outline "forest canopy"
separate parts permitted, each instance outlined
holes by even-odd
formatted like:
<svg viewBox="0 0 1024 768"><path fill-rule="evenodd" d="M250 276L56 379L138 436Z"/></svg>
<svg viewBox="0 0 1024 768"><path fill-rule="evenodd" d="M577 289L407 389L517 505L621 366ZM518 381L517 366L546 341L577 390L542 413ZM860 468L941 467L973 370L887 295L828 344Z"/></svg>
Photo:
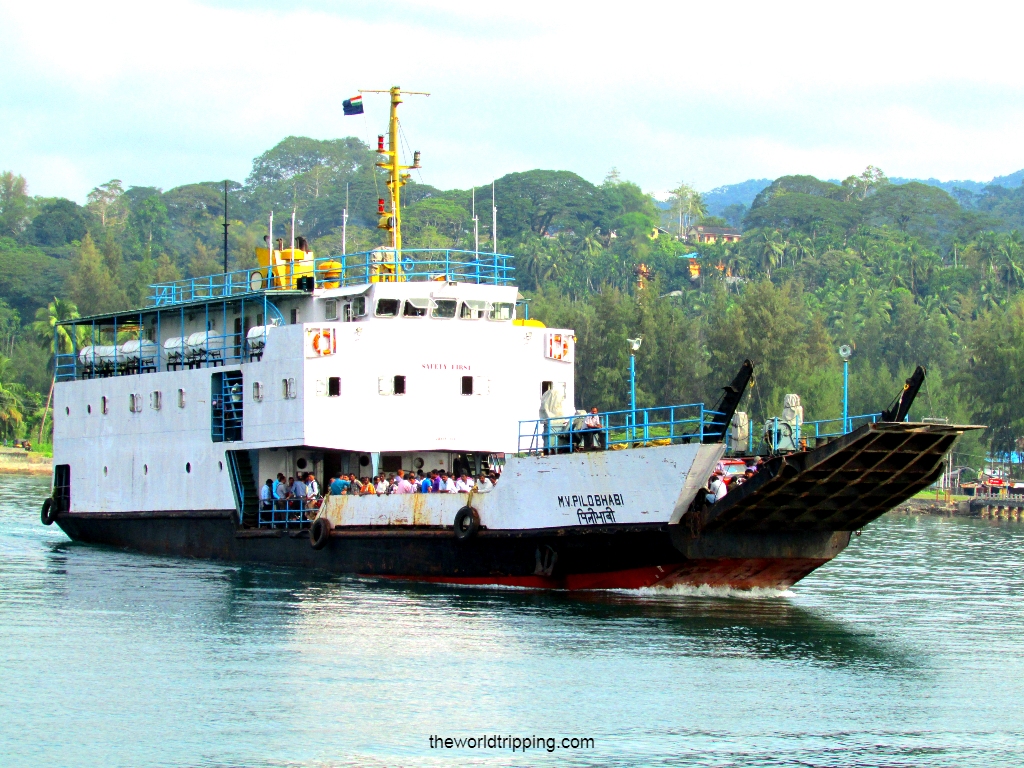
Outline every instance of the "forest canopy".
<svg viewBox="0 0 1024 768"><path fill-rule="evenodd" d="M980 468L987 452L1009 455L1024 448L1024 397L1019 393L1024 357L1024 188L987 187L981 192L942 189L915 182L892 184L881 170L872 167L837 184L800 175L779 177L760 192L750 206L730 205L721 218L709 217L700 195L683 183L663 205L613 170L600 185L565 170L536 170L506 175L492 182L498 215L498 250L513 255L517 281L528 302L530 316L577 331L577 407L620 408L628 400L628 338L645 338L637 357L637 396L640 406L714 400L745 357L757 363L756 381L742 407L757 421L780 414L785 393L800 393L808 419L835 418L841 413L842 363L835 349L845 343L856 349L850 363L850 413L877 412L888 404L916 364L926 365L930 375L911 416L988 424L985 435L966 440L957 462ZM224 181L197 182L172 189L127 187L115 178L92 189L84 206L67 199L33 197L23 176L4 171L0 178L0 397L0 427L8 437L47 431L41 417L52 379L52 327L56 319L144 305L150 283L220 272L223 268ZM291 216L318 256L341 253L344 210L348 212L345 247L349 253L383 244L376 225L376 201L386 187L373 151L355 137L325 141L290 136L255 159L247 179L227 182L228 269L251 267L273 210L276 237L290 238ZM474 248L473 197L478 204L480 249L491 250L490 182L476 190L442 190L414 181L404 189L404 237L406 248ZM683 224L734 225L743 230L740 242L696 244L677 237Z"/></svg>

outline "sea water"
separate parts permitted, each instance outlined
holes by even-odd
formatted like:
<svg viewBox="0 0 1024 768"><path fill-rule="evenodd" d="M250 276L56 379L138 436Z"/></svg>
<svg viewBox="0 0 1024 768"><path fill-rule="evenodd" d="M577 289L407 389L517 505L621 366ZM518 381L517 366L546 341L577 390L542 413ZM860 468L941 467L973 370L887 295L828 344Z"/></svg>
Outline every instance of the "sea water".
<svg viewBox="0 0 1024 768"><path fill-rule="evenodd" d="M838 558L789 590L748 593L703 588L566 594L504 589L439 587L342 577L304 571L150 556L72 542L56 527L40 526L38 510L47 489L45 481L0 478L0 766L386 766L509 765L634 766L1011 766L1024 764L1024 526L1016 523L888 515L870 525Z"/></svg>

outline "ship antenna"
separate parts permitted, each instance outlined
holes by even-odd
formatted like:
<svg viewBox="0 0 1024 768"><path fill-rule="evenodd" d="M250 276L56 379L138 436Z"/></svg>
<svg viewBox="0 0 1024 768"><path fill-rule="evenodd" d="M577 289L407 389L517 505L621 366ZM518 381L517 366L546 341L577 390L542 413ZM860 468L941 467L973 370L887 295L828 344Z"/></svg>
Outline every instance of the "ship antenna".
<svg viewBox="0 0 1024 768"><path fill-rule="evenodd" d="M388 148L384 149L383 136L378 136L377 153L385 157L375 165L388 171L387 185L390 193L391 210L390 215L383 213L377 227L392 232L392 244L396 270L400 261L400 254L402 245L401 230L400 189L410 180L410 175L401 171L420 167L420 152L414 152L413 165L401 165L400 156L397 106L402 102L403 93L399 86L394 86L388 90L376 90L360 89L358 93L390 93L390 110ZM428 92L416 92L406 91L404 95L419 95L430 96Z"/></svg>
<svg viewBox="0 0 1024 768"><path fill-rule="evenodd" d="M479 255L479 218L476 214L475 209L475 186L472 190L472 218L474 225L474 231L475 253Z"/></svg>
<svg viewBox="0 0 1024 768"><path fill-rule="evenodd" d="M347 254L347 219L348 217L347 210L349 206L349 183L346 183L346 202L345 207L343 210L343 256Z"/></svg>
<svg viewBox="0 0 1024 768"><path fill-rule="evenodd" d="M224 243L223 247L224 255L224 273L228 274L228 229L229 225L228 220L228 181L224 180L224 219L223 223L224 235Z"/></svg>

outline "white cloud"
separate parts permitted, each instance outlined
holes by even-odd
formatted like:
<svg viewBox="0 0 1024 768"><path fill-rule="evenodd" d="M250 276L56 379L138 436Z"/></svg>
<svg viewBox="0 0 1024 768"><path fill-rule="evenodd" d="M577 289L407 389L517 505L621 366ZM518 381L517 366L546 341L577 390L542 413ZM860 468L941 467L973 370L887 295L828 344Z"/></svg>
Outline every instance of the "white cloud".
<svg viewBox="0 0 1024 768"><path fill-rule="evenodd" d="M424 181L442 186L470 186L507 172L537 167L571 169L597 181L613 166L648 189L665 189L684 177L703 189L748 178L799 172L839 178L874 163L893 175L986 179L1024 166L1024 151L1015 133L1022 115L1016 35L1023 13L1018 7L982 3L963 8L895 3L818 4L558 3L525 2L496 4L445 0L399 5L394 26L385 18L389 5L366 3L97 2L92 4L0 1L5 44L0 50L0 167L26 174L34 192L83 198L89 188L110 178L165 187L202 179L245 178L252 158L289 134L368 137L383 126L385 98L368 99L368 120L341 117L340 101L360 87L402 86L432 91L432 97L404 105L406 135L425 155Z"/></svg>

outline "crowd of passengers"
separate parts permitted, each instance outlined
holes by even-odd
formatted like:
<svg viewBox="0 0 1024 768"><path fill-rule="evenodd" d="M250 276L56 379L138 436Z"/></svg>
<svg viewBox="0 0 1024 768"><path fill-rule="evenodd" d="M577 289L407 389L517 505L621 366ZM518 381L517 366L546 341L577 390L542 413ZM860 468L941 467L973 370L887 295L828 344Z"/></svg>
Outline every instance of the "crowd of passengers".
<svg viewBox="0 0 1024 768"><path fill-rule="evenodd" d="M742 475L732 475L727 471L724 463L720 462L711 476L707 485L704 490L705 494L705 499L708 504L713 504L727 495L730 490L747 482L755 476L763 464L763 458L745 460L746 466Z"/></svg>
<svg viewBox="0 0 1024 768"><path fill-rule="evenodd" d="M460 474L450 474L443 470L433 470L426 474L421 470L415 473L399 470L393 474L359 478L354 474L336 473L328 485L328 495L378 495L421 493L484 493L492 491L500 477L496 472L483 473L476 477L464 472ZM295 476L286 478L283 473L279 473L276 479L267 479L260 491L261 508L265 510L280 509L314 509L319 507L325 497L321 495L320 488L313 474L300 472Z"/></svg>

